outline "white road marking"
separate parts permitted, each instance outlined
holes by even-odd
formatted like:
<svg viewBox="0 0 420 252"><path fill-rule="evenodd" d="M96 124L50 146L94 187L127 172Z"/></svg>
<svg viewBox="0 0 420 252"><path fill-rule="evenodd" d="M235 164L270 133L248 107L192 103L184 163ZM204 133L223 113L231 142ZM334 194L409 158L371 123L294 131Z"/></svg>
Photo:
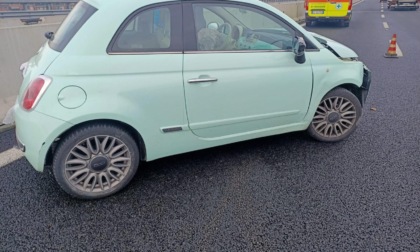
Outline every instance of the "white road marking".
<svg viewBox="0 0 420 252"><path fill-rule="evenodd" d="M398 43L396 43L396 51L397 57L402 57L403 55L403 54L399 46L398 47ZM389 43L391 43L391 40L389 40Z"/></svg>
<svg viewBox="0 0 420 252"><path fill-rule="evenodd" d="M401 50L398 45L398 43L396 43L396 52L398 57L402 57L403 55L402 51Z"/></svg>
<svg viewBox="0 0 420 252"><path fill-rule="evenodd" d="M383 11L385 10L381 10L381 13L385 12Z"/></svg>
<svg viewBox="0 0 420 252"><path fill-rule="evenodd" d="M385 18L385 15L381 15L381 18Z"/></svg>
<svg viewBox="0 0 420 252"><path fill-rule="evenodd" d="M388 26L387 22L383 22L383 25L385 29L389 29L389 24Z"/></svg>
<svg viewBox="0 0 420 252"><path fill-rule="evenodd" d="M366 0L360 0L362 1L355 2L354 1L353 6L357 5L365 1Z"/></svg>
<svg viewBox="0 0 420 252"><path fill-rule="evenodd" d="M0 153L0 168L2 168L7 165L23 157L23 152L15 148L13 148L6 151Z"/></svg>

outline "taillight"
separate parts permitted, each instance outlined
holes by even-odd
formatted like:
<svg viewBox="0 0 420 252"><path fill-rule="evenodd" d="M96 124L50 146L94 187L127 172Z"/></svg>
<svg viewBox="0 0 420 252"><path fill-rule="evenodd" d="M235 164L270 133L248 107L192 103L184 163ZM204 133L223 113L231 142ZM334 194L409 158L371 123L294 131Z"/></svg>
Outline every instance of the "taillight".
<svg viewBox="0 0 420 252"><path fill-rule="evenodd" d="M350 0L349 3L348 9L349 11L352 10L352 0Z"/></svg>
<svg viewBox="0 0 420 252"><path fill-rule="evenodd" d="M50 78L46 76L38 76L37 78L32 81L26 89L22 103L22 107L27 110L30 110L34 108L47 88L51 82L51 78Z"/></svg>
<svg viewBox="0 0 420 252"><path fill-rule="evenodd" d="M307 12L308 9L308 0L305 0L304 3L304 7Z"/></svg>

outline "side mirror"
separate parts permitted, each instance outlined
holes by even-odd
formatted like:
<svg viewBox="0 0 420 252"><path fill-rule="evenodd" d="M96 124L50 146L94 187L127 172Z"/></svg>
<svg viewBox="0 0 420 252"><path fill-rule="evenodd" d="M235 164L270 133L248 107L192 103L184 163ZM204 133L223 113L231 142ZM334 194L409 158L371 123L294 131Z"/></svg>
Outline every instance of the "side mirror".
<svg viewBox="0 0 420 252"><path fill-rule="evenodd" d="M306 60L305 55L306 44L303 38L301 37L295 37L294 41L293 42L293 51L295 55L295 59L296 63L301 64L305 63Z"/></svg>

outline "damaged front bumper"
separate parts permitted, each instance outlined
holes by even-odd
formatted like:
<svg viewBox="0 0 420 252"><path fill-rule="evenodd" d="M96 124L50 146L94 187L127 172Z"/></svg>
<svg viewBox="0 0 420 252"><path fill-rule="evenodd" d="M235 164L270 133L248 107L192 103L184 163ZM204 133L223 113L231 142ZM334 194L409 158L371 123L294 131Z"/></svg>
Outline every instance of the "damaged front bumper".
<svg viewBox="0 0 420 252"><path fill-rule="evenodd" d="M361 92L360 95L361 95L360 99L362 103L362 105L365 103L370 87L372 75L371 71L368 69L366 65L364 65L363 83L362 84L360 88Z"/></svg>

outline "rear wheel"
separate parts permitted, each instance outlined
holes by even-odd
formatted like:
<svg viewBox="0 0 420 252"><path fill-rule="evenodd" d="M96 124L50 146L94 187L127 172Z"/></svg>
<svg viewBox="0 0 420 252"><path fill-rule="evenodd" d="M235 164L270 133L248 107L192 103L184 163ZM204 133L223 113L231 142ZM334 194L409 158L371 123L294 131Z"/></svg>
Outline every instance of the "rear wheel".
<svg viewBox="0 0 420 252"><path fill-rule="evenodd" d="M338 88L327 93L318 106L316 113L308 129L308 133L314 138L320 141L329 142L336 142L347 138L356 128L357 124L362 112L362 108L358 99L348 90L342 88Z"/></svg>
<svg viewBox="0 0 420 252"><path fill-rule="evenodd" d="M117 126L106 124L95 124L85 126L76 130L62 139L54 155L53 164L53 170L55 178L62 189L74 197L85 199L96 199L105 197L115 193L125 187L131 180L137 171L139 163L139 150L133 138L123 129Z"/></svg>
<svg viewBox="0 0 420 252"><path fill-rule="evenodd" d="M306 27L311 27L312 25L312 21L306 21Z"/></svg>

